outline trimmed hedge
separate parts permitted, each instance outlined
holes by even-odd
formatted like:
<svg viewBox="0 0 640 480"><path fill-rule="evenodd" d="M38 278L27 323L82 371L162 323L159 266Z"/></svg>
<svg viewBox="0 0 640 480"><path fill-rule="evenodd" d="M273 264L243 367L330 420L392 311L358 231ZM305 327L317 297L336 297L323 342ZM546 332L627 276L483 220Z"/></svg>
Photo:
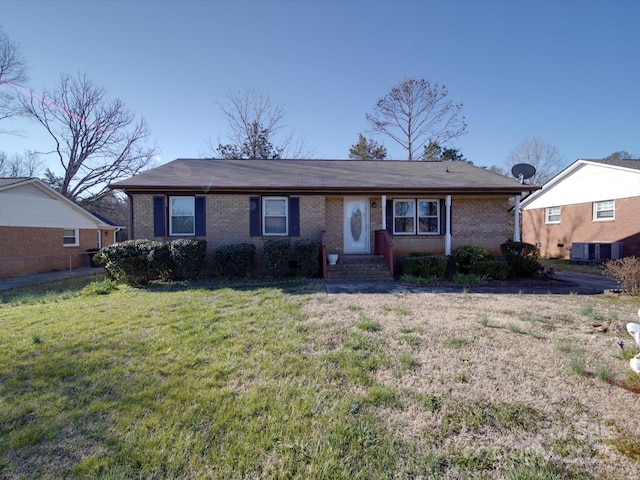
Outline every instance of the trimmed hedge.
<svg viewBox="0 0 640 480"><path fill-rule="evenodd" d="M166 281L173 279L175 274L176 266L173 260L169 243L149 241L151 248L148 258L149 262L150 277Z"/></svg>
<svg viewBox="0 0 640 480"><path fill-rule="evenodd" d="M453 252L452 257L455 263L457 271L460 273L467 274L472 273L473 266L478 262L488 260L492 260L493 256L488 253L484 247L468 245L462 245Z"/></svg>
<svg viewBox="0 0 640 480"><path fill-rule="evenodd" d="M104 266L112 279L132 285L144 285L153 280L171 280L179 278L192 279L196 278L203 265L207 241L198 239L177 239L169 243L160 242L151 240L130 240L114 244L103 248L93 257L100 265Z"/></svg>
<svg viewBox="0 0 640 480"><path fill-rule="evenodd" d="M174 279L196 279L203 266L206 252L207 241L199 239L191 239L181 238L170 242L170 246L171 258L175 266Z"/></svg>
<svg viewBox="0 0 640 480"><path fill-rule="evenodd" d="M293 258L297 263L300 270L300 275L307 277L314 277L319 275L320 271L320 257L321 247L320 242L309 239L302 239L300 240L296 240L293 244Z"/></svg>
<svg viewBox="0 0 640 480"><path fill-rule="evenodd" d="M215 250L214 255L214 263L217 270L221 275L228 278L248 277L249 269L254 259L256 251L256 246L252 244L244 243L223 246Z"/></svg>
<svg viewBox="0 0 640 480"><path fill-rule="evenodd" d="M277 278L285 276L288 272L289 265L290 243L290 239L269 239L264 242L263 249L264 256L266 261L268 270L273 276Z"/></svg>
<svg viewBox="0 0 640 480"><path fill-rule="evenodd" d="M151 263L149 257L155 242L147 240L129 240L124 242L113 244L106 247L102 248L98 254L94 255L94 260L105 267L110 277L119 282L123 282L132 285L143 285L149 282L151 277L150 272L150 267Z"/></svg>
<svg viewBox="0 0 640 480"><path fill-rule="evenodd" d="M402 264L402 274L424 278L444 278L446 275L448 261L448 257L439 255L411 255L405 258Z"/></svg>
<svg viewBox="0 0 640 480"><path fill-rule="evenodd" d="M504 261L498 260L482 260L474 263L471 267L471 271L470 273L481 277L485 276L493 280L505 280L509 275L509 266Z"/></svg>
<svg viewBox="0 0 640 480"><path fill-rule="evenodd" d="M506 242L500 247L510 270L510 276L515 278L522 277L533 277L537 276L542 267L538 261L539 257L538 248L534 245L523 242Z"/></svg>

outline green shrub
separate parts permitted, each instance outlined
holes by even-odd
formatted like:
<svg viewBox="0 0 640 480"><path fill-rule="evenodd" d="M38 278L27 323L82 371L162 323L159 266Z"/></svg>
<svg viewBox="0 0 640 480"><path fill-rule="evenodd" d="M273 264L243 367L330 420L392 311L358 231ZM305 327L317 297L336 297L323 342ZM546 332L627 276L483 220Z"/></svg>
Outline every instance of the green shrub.
<svg viewBox="0 0 640 480"><path fill-rule="evenodd" d="M418 256L414 255L404 259L402 266L402 273L409 276L425 278L433 277L438 278L445 278L448 260L447 256L431 255Z"/></svg>
<svg viewBox="0 0 640 480"><path fill-rule="evenodd" d="M149 256L154 242L147 240L129 240L104 247L100 252L100 255L93 255L103 265L112 279L132 285L143 285L148 283L151 278Z"/></svg>
<svg viewBox="0 0 640 480"><path fill-rule="evenodd" d="M506 242L500 247L510 270L510 276L515 277L533 277L537 276L542 267L538 261L538 248L534 245L523 242Z"/></svg>
<svg viewBox="0 0 640 480"><path fill-rule="evenodd" d="M170 246L171 258L175 266L175 272L173 278L182 279L196 279L204 264L207 244L206 240L200 239L192 239L182 238L171 241Z"/></svg>
<svg viewBox="0 0 640 480"><path fill-rule="evenodd" d="M176 278L195 278L202 267L206 249L206 241L193 239L177 239L169 243L143 239L141 240L130 240L114 244L103 248L98 254L94 255L94 259L107 270L109 277L119 282L123 282L134 286L147 284L150 280L172 280Z"/></svg>
<svg viewBox="0 0 640 480"><path fill-rule="evenodd" d="M217 270L220 274L227 278L241 277L245 277L249 274L249 269L254 259L256 250L255 245L246 243L228 245L218 248L214 253L214 263Z"/></svg>
<svg viewBox="0 0 640 480"><path fill-rule="evenodd" d="M452 255L456 268L459 273L467 274L472 273L473 265L478 262L493 259L493 256L488 253L485 248L477 246L467 245L463 245L457 248L456 248Z"/></svg>
<svg viewBox="0 0 640 480"><path fill-rule="evenodd" d="M300 269L300 274L305 277L316 277L320 272L320 253L321 249L320 242L309 239L303 239L293 242L293 257Z"/></svg>
<svg viewBox="0 0 640 480"><path fill-rule="evenodd" d="M285 276L288 272L290 245L290 239L271 239L264 242L263 251L269 272L276 278Z"/></svg>
<svg viewBox="0 0 640 480"><path fill-rule="evenodd" d="M150 246L151 248L148 255L150 279L159 279L167 282L173 278L175 270L175 264L172 257L169 243L153 241L149 241Z"/></svg>
<svg viewBox="0 0 640 480"><path fill-rule="evenodd" d="M603 265L603 273L604 275L617 281L621 288L626 292L632 295L640 295L640 258L633 256L615 260L610 260Z"/></svg>
<svg viewBox="0 0 640 480"><path fill-rule="evenodd" d="M482 260L475 263L471 266L471 274L481 276L485 276L493 280L503 280L507 278L509 274L509 266L503 261L495 259L497 260Z"/></svg>

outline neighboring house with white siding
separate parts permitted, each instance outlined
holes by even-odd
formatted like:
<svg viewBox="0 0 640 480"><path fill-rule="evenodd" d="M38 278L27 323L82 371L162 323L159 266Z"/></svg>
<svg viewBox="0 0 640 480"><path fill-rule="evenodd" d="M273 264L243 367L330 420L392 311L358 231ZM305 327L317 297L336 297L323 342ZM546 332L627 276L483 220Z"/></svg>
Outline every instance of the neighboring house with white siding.
<svg viewBox="0 0 640 480"><path fill-rule="evenodd" d="M0 278L72 268L90 265L87 250L99 248L114 243L115 234L119 227L109 224L85 210L36 178L0 178Z"/></svg>
<svg viewBox="0 0 640 480"><path fill-rule="evenodd" d="M522 240L539 246L541 256L547 258L570 258L589 261L600 261L621 256L640 256L640 160L578 160L521 202L522 218Z"/></svg>

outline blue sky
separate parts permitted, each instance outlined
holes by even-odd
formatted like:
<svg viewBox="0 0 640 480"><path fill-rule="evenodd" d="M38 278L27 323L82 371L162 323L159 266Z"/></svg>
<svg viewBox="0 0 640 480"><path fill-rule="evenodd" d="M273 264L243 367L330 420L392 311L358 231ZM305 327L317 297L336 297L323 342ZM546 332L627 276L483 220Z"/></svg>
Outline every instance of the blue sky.
<svg viewBox="0 0 640 480"><path fill-rule="evenodd" d="M509 152L524 140L537 136L557 147L567 165L579 158L600 158L622 149L640 156L640 42L637 31L640 14L639 1L267 1L65 1L3 0L0 4L0 26L20 47L29 66L30 86L37 92L54 86L61 73L83 73L146 120L159 150L161 163L177 158L211 156L207 140L226 142L229 130L217 104L229 93L254 88L286 108L285 124L315 149L314 158L345 158L361 132L386 146L392 158L403 158L403 151L386 137L367 134L366 113L371 112L376 100L406 77L413 76L445 84L452 100L463 103L469 132L455 143L466 157L479 166L503 165ZM16 120L12 126L21 130L22 136L0 136L0 151L21 153L25 149L52 151L52 144L38 125Z"/></svg>

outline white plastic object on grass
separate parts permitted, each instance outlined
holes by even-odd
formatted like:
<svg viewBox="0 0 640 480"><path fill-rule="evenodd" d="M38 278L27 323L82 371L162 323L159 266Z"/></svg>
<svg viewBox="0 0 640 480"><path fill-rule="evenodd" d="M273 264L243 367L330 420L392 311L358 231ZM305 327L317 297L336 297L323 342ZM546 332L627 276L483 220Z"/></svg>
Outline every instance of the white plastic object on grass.
<svg viewBox="0 0 640 480"><path fill-rule="evenodd" d="M640 374L640 355L635 357L630 360L630 366L633 371L637 374Z"/></svg>
<svg viewBox="0 0 640 480"><path fill-rule="evenodd" d="M628 332L635 340L640 348L640 325L636 323L631 322L626 324L626 328ZM635 373L640 374L640 353L630 360L630 367ZM640 309L637 314L640 316Z"/></svg>

